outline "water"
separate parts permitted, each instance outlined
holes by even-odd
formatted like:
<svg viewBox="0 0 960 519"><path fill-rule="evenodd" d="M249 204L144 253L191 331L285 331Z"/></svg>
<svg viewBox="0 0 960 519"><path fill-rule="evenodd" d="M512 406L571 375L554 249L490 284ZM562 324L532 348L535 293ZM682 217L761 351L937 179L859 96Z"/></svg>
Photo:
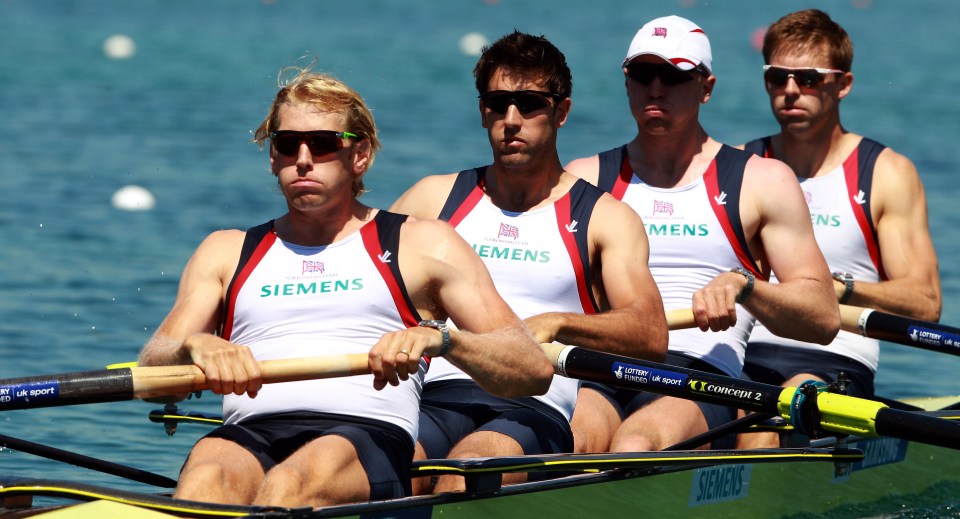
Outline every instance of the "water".
<svg viewBox="0 0 960 519"><path fill-rule="evenodd" d="M960 72L956 66L960 9L952 0L903 3L888 1L661 1L613 0L601 2L511 0L316 2L301 0L120 1L4 0L0 2L0 229L0 378L92 369L133 358L172 305L181 269L199 241L214 229L252 226L282 213L283 203L268 172L266 155L248 141L274 95L279 68L310 63L347 81L368 99L382 133L384 148L367 179L369 204L384 207L420 177L488 163L489 152L478 115L471 71L476 59L459 51L459 38L474 31L492 39L514 29L545 34L566 53L574 78L574 110L559 140L564 162L626 142L634 134L618 66L634 31L649 18L676 13L700 23L711 37L718 86L702 113L706 128L718 139L734 144L775 131L760 78L761 56L751 45L751 33L787 12L809 6L825 8L848 29L856 45L854 92L844 103L844 125L890 145L914 160L926 185L944 292L943 322L960 326L960 266L951 259L960 252L954 173L960 129L960 105L954 100ZM151 403L124 403L10 412L0 414L0 433L17 436L175 477L188 448L206 428L184 425L173 438L145 419ZM877 392L891 397L960 393L954 382L960 359L884 343ZM3 449L0 453L0 472L37 474L143 489L136 484ZM125 213L110 206L110 195L127 184L143 185L158 198L155 210ZM108 59L101 44L113 34L127 34L137 45L130 59ZM209 395L186 406L199 411L217 411L217 398ZM930 516L948 514L934 505Z"/></svg>

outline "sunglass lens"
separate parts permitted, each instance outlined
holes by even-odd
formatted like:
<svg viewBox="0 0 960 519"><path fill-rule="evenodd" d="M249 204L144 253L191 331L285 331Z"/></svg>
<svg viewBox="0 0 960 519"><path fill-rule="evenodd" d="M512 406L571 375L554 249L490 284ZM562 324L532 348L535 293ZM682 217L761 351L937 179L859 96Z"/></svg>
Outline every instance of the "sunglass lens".
<svg viewBox="0 0 960 519"><path fill-rule="evenodd" d="M521 114L525 115L537 110L545 108L550 105L547 95L531 92L515 91L513 92L490 92L486 93L481 96L485 107L499 114L505 114L511 104L515 105Z"/></svg>
<svg viewBox="0 0 960 519"><path fill-rule="evenodd" d="M658 77L663 84L667 86L673 86L690 81L695 77L688 71L682 71L671 65L665 64L639 63L628 65L627 72L628 76L634 80L644 85L648 85L652 83L654 79Z"/></svg>
<svg viewBox="0 0 960 519"><path fill-rule="evenodd" d="M343 147L342 139L337 136L335 132L329 131L323 131L321 132L276 132L272 138L273 145L280 154L290 156L294 156L298 154L301 143L306 142L313 156L322 156L337 151Z"/></svg>
<svg viewBox="0 0 960 519"><path fill-rule="evenodd" d="M825 75L816 70L810 69L788 69L771 67L764 72L765 81L776 87L782 87L786 85L789 77L793 77L799 86L809 88L819 85L824 81Z"/></svg>

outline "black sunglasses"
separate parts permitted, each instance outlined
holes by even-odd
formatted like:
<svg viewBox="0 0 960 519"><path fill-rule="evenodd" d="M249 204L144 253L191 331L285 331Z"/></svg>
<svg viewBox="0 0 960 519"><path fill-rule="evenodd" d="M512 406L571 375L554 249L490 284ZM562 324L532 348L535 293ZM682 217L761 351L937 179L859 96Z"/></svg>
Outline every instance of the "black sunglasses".
<svg viewBox="0 0 960 519"><path fill-rule="evenodd" d="M313 156L320 156L336 152L344 147L343 138L359 138L356 134L348 132L339 132L328 130L305 131L305 132L286 130L270 132L270 137L272 144L279 154L290 156L297 156L301 143L306 142Z"/></svg>
<svg viewBox="0 0 960 519"><path fill-rule="evenodd" d="M485 107L498 114L505 114L511 104L517 107L520 113L525 115L537 110L550 106L550 98L557 102L564 98L558 94L547 92L532 90L520 90L516 91L498 90L484 92L478 96Z"/></svg>
<svg viewBox="0 0 960 519"><path fill-rule="evenodd" d="M646 85L650 85L657 76L663 85L668 86L673 86L694 80L694 74L690 71L684 71L677 68L670 64L662 63L654 63L640 62L627 65L626 70L626 75L641 84Z"/></svg>
<svg viewBox="0 0 960 519"><path fill-rule="evenodd" d="M766 65L763 68L765 81L771 85L777 87L782 87L786 85L789 78L793 77L799 86L808 88L817 86L823 83L827 74L841 74L845 71L835 69L819 68L797 68L795 69Z"/></svg>

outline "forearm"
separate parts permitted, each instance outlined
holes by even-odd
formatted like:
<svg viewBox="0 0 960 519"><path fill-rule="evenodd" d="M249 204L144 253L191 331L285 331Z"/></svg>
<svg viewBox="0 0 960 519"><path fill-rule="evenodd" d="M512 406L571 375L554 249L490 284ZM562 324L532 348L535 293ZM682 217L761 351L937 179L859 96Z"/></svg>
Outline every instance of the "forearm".
<svg viewBox="0 0 960 519"><path fill-rule="evenodd" d="M533 329L549 322L548 328L553 330L552 337L547 337L549 340L596 350L654 361L662 361L666 355L668 340L668 331L662 307L659 311L653 311L638 315L635 311L615 311L589 315L564 312L553 312L537 316L535 320L529 323ZM539 337L539 331L534 329L534 335Z"/></svg>
<svg viewBox="0 0 960 519"><path fill-rule="evenodd" d="M138 364L144 366L171 365L176 365L191 364L192 362L189 354L183 350L183 340L177 339L158 331L146 344L139 355Z"/></svg>
<svg viewBox="0 0 960 519"><path fill-rule="evenodd" d="M853 292L847 300L846 304L879 310L885 312L901 315L927 321L939 321L942 307L942 303L940 286L938 281L928 282L920 282L914 279L902 278L877 283L855 280Z"/></svg>
<svg viewBox="0 0 960 519"><path fill-rule="evenodd" d="M476 334L460 330L451 330L452 345L445 358L468 374L482 387L491 393L504 397L518 397L544 394L550 386L554 372L553 367L540 347L524 326L502 328L485 334Z"/></svg>
<svg viewBox="0 0 960 519"><path fill-rule="evenodd" d="M831 285L810 279L799 279L786 283L770 283L758 280L753 291L743 305L748 311L776 335L801 341L825 345L830 343L838 333L840 324L839 308Z"/></svg>

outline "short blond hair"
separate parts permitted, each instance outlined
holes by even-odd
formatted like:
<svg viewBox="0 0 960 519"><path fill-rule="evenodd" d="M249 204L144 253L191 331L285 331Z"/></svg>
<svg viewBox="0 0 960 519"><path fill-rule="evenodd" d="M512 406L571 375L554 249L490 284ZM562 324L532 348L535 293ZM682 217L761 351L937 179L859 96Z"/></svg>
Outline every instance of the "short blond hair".
<svg viewBox="0 0 960 519"><path fill-rule="evenodd" d="M353 89L331 75L313 72L308 68L286 68L281 70L278 76L279 89L271 105L265 118L255 132L253 141L262 149L271 133L279 129L279 108L284 104L302 103L314 107L319 112L338 113L342 115L347 131L358 135L358 140L369 140L369 154L364 173L372 166L375 156L381 145L373 116L362 97ZM354 196L359 196L366 191L363 184L363 174L354 181ZM294 76L287 80L283 78L291 72L295 72Z"/></svg>

